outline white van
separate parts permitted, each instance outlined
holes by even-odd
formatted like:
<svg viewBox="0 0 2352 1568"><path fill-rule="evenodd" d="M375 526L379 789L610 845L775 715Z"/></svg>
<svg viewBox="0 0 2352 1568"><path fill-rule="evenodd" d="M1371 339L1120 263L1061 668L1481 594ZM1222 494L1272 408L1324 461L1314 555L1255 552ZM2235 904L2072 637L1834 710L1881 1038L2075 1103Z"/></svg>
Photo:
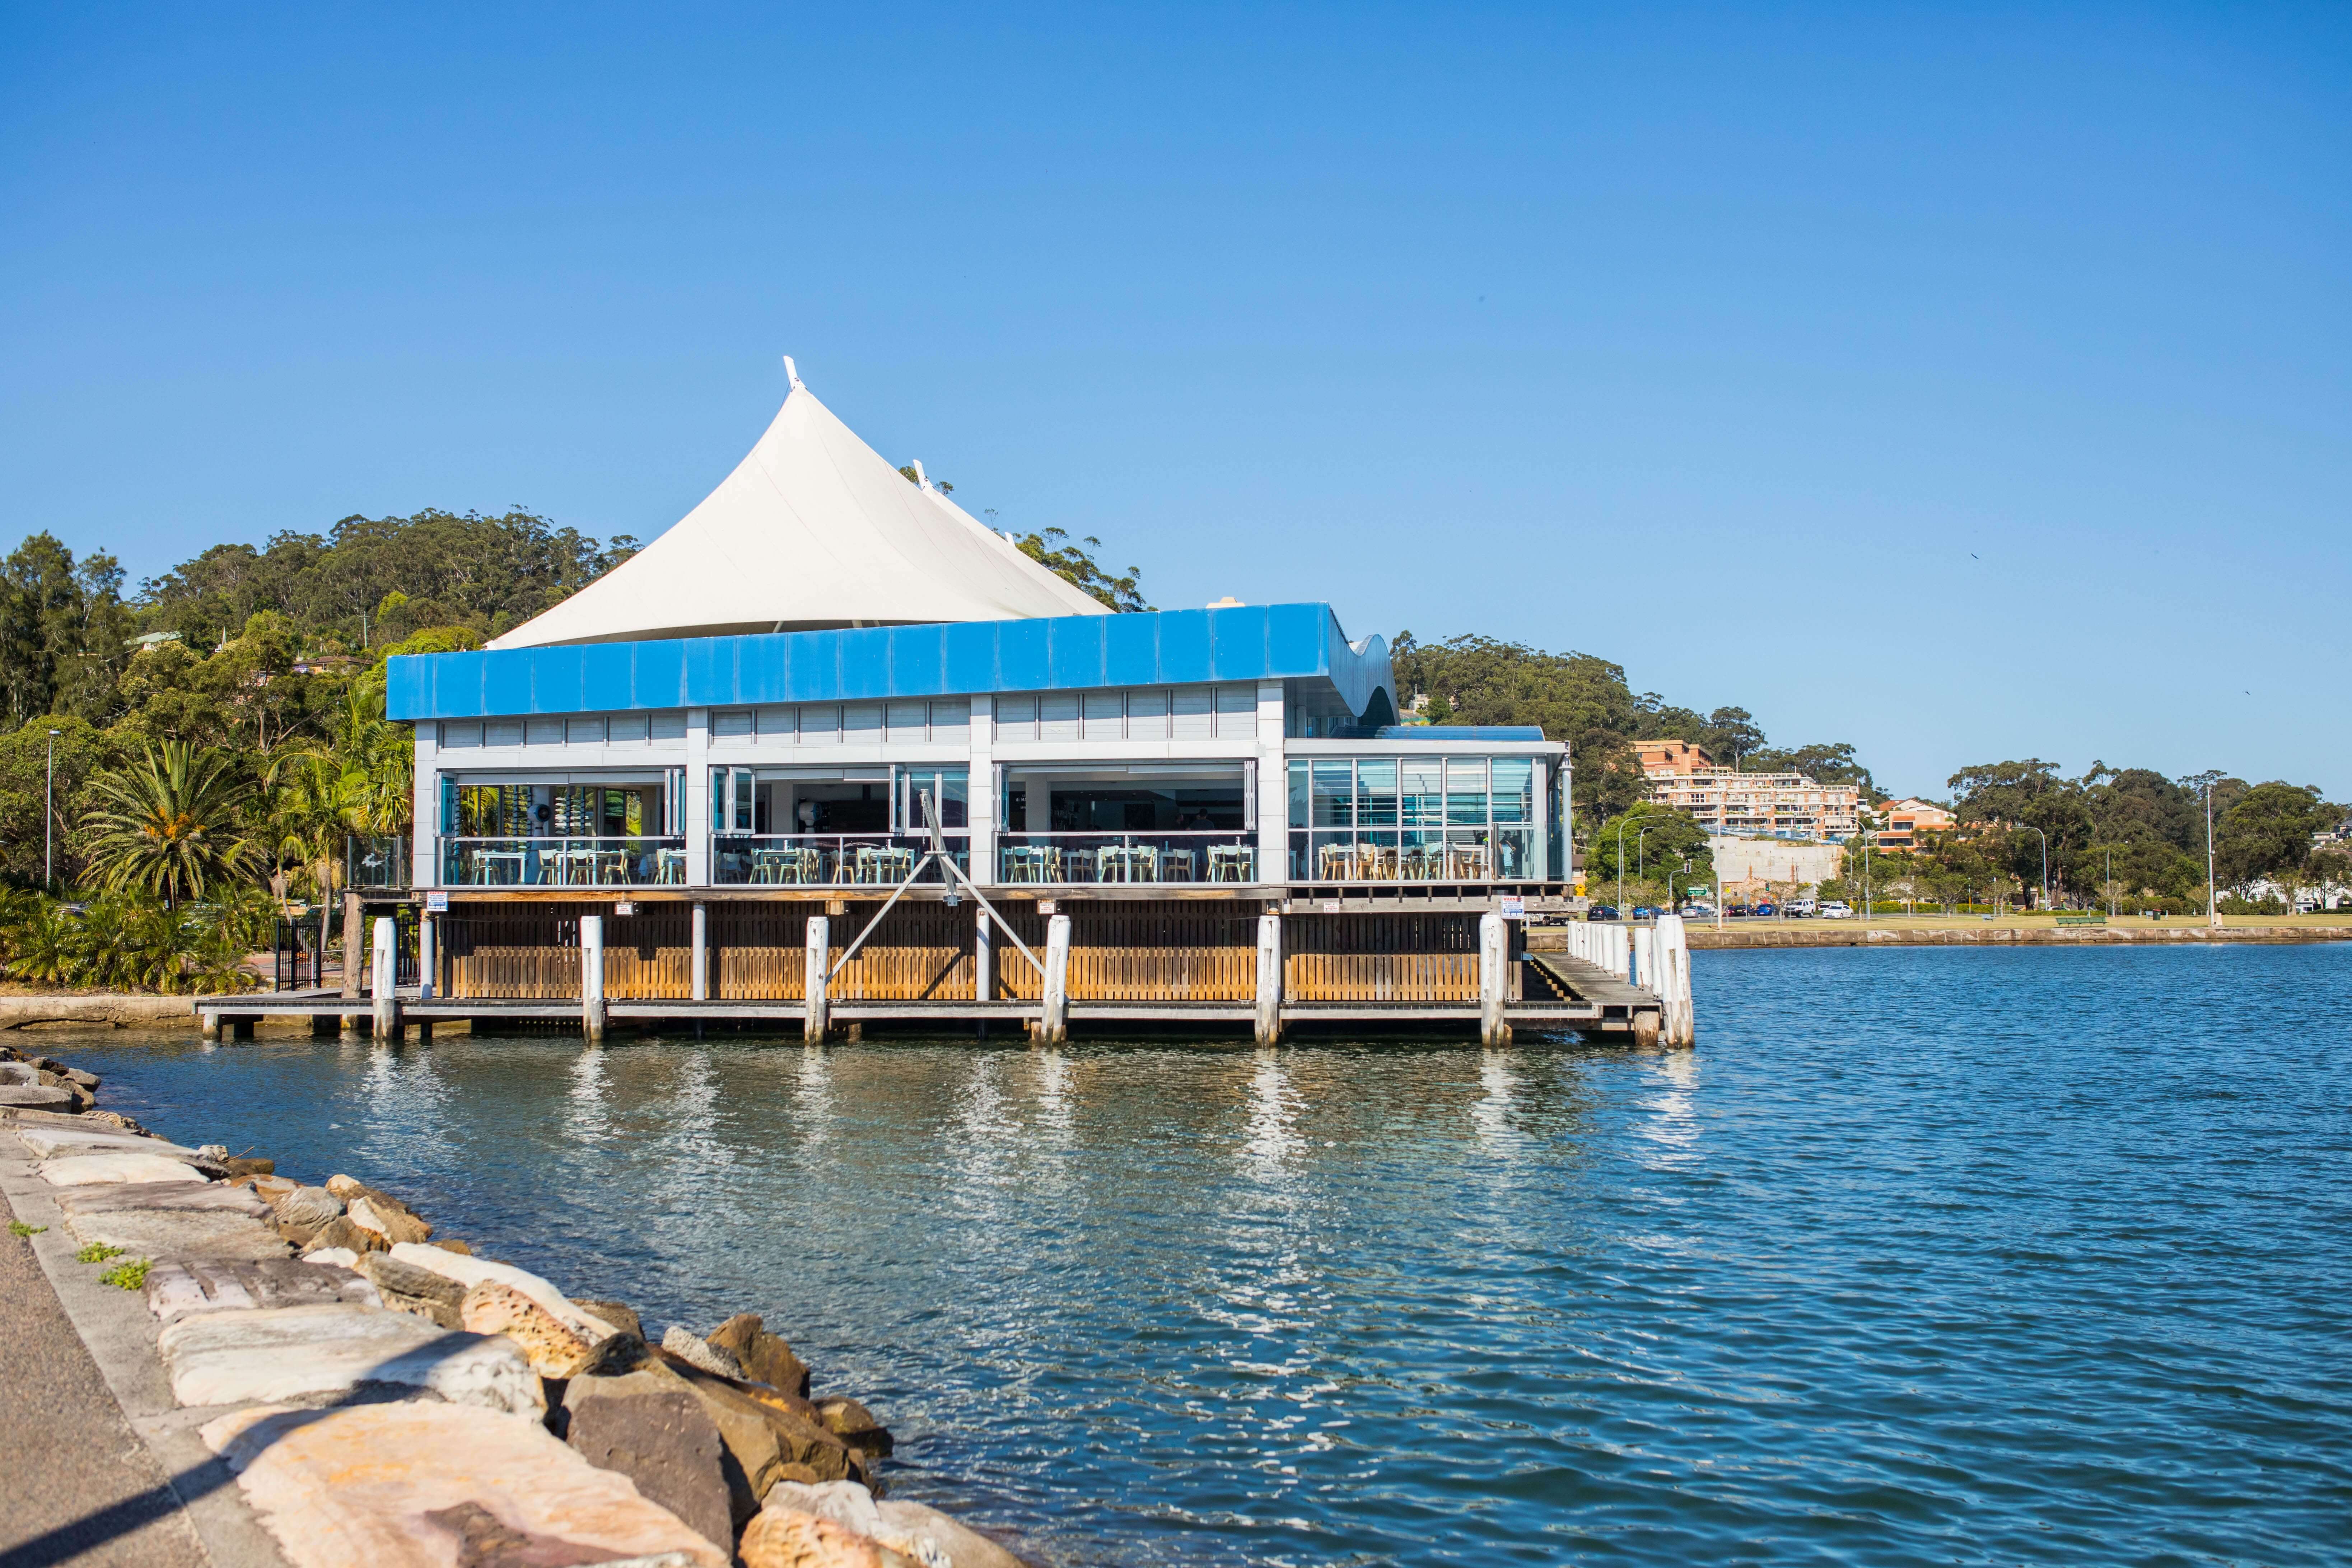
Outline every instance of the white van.
<svg viewBox="0 0 2352 1568"><path fill-rule="evenodd" d="M1796 898L1786 900L1782 906L1784 915L1789 918L1813 918L1819 915L1820 910L1817 900L1810 898Z"/></svg>

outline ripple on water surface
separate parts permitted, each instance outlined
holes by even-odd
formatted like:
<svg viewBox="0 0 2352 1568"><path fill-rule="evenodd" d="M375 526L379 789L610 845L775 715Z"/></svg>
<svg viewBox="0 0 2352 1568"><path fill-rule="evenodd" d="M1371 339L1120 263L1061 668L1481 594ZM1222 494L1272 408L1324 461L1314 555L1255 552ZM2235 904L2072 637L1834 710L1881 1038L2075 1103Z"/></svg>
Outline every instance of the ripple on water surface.
<svg viewBox="0 0 2352 1568"><path fill-rule="evenodd" d="M312 1180L341 1168L399 1192L495 1253L667 1323L762 1309L833 1387L866 1397L900 1434L899 1495L950 1500L1051 1563L2344 1562L2352 1502L2352 1166L2347 1045L2352 947L1700 953L1700 1050L1309 1045L1270 1050L1098 1045L1055 1052L934 1045L639 1042L589 1054L571 1041L453 1037L396 1053L306 1039L215 1048L45 1036L110 1077L106 1101L174 1136L257 1147Z"/></svg>

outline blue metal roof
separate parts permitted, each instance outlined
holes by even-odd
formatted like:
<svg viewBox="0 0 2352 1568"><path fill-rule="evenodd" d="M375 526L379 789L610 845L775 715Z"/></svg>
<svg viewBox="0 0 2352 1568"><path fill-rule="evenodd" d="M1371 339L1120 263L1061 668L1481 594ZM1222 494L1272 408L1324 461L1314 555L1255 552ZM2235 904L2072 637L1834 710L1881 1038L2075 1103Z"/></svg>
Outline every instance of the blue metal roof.
<svg viewBox="0 0 2352 1568"><path fill-rule="evenodd" d="M1396 724L1363 728L1349 737L1390 741L1422 740L1425 741L1541 742L1546 738L1540 726L1496 725L1414 725Z"/></svg>
<svg viewBox="0 0 2352 1568"><path fill-rule="evenodd" d="M1183 684L1278 679L1325 682L1352 715L1366 716L1381 692L1387 714L1394 710L1393 682L1384 640L1375 636L1351 647L1328 604L1296 604L1208 609L593 644L394 658L387 669L387 715L400 721L866 700L1007 691Z"/></svg>

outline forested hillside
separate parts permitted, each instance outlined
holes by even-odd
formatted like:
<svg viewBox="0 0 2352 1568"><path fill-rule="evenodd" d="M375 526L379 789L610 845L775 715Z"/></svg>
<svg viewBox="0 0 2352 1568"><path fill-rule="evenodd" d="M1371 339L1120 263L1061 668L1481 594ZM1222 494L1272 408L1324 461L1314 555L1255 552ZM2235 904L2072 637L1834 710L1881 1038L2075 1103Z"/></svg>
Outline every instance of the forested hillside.
<svg viewBox="0 0 2352 1568"><path fill-rule="evenodd" d="M57 772L54 841L61 879L79 879L91 852L99 785L168 743L228 753L260 801L285 802L261 785L301 772L288 758L331 756L347 799L298 833L280 821L257 821L255 854L282 868L306 832L312 858L335 820L398 826L404 777L371 778L392 763L382 712L381 663L386 653L469 647L527 620L630 557L636 542L626 535L602 542L520 509L493 517L431 510L403 518L348 517L320 533L280 532L263 546L216 544L131 591L111 555L76 556L47 532L32 534L0 563L0 878L26 885L41 874L44 773L53 750ZM1403 631L1390 645L1402 702L1433 722L1534 724L1573 748L1576 820L1588 843L1628 812L1648 812L1633 746L1646 738L1679 737L1748 772L1794 770L1884 799L1850 742L1773 742L1746 708L1689 708L1631 689L1622 666L1591 654L1549 652L1469 632L1430 643ZM2187 904L2203 885L2203 789L2208 782L2096 764L2079 779L2033 759L1969 767L1948 781L1965 830L1898 870L1942 891L2037 888L2045 837L2053 887L2076 891L2115 884ZM2343 816L2310 787L2214 778L2218 857L2223 885L2317 875L2311 836ZM1146 608L1137 572L1107 573L1079 542L1051 530L1017 542L1034 558L1118 611ZM1684 854L1690 824L1645 830Z"/></svg>

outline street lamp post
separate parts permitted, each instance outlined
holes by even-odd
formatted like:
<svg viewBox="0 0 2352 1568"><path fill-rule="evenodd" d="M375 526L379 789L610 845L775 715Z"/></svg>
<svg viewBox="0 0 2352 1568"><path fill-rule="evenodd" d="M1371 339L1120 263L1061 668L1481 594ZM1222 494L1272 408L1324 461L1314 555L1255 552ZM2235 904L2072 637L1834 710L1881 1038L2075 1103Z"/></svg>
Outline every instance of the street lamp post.
<svg viewBox="0 0 2352 1568"><path fill-rule="evenodd" d="M54 740L62 732L54 727L47 730L45 794L45 836L44 882L45 890L54 890L53 857L54 796Z"/></svg>
<svg viewBox="0 0 2352 1568"><path fill-rule="evenodd" d="M2214 834L2211 793L2213 781L2209 777L2205 785L2205 811L2208 842L2209 927L2219 929L2221 923L2218 910L2217 889L2215 883Z"/></svg>

